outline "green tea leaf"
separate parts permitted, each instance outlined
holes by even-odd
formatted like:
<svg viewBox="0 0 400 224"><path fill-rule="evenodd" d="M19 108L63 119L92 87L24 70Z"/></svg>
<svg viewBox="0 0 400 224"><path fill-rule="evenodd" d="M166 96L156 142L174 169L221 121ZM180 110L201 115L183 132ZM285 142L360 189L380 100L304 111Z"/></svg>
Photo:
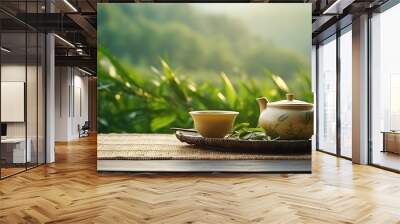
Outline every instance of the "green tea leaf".
<svg viewBox="0 0 400 224"><path fill-rule="evenodd" d="M162 64L165 77L170 85L171 88L180 100L184 102L183 103L187 104L188 99L183 87L181 85L180 81L168 64L162 58L161 60L161 64Z"/></svg>
<svg viewBox="0 0 400 224"><path fill-rule="evenodd" d="M246 128L250 126L250 124L246 122L247 123L240 123L234 126L236 127L233 128L233 132L236 131L240 130L241 129Z"/></svg>

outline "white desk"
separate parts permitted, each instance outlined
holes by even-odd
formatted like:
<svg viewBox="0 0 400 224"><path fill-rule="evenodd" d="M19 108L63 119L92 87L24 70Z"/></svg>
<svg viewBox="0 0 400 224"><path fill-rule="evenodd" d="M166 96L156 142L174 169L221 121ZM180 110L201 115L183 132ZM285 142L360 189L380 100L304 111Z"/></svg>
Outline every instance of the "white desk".
<svg viewBox="0 0 400 224"><path fill-rule="evenodd" d="M15 163L20 163L31 162L31 148L32 142L30 138L27 139L27 149L25 153L25 138L2 138L1 140L1 144L6 146L7 147L12 146L13 148L13 158L12 162Z"/></svg>

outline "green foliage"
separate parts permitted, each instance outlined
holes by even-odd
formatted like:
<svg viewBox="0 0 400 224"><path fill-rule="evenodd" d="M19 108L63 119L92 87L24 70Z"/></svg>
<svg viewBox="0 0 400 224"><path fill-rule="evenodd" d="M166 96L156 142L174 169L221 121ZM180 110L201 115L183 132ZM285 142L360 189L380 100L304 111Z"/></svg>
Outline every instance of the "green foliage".
<svg viewBox="0 0 400 224"><path fill-rule="evenodd" d="M225 73L221 73L222 82L209 81L195 82L189 75L180 73L175 70L164 60L160 59L162 70L152 67L151 69L143 70L139 73L134 67L120 61L110 53L108 49L100 45L98 49L98 64L97 68L98 78L98 127L100 133L124 132L137 133L170 133L170 127L190 128L193 126L191 116L187 113L192 110L234 110L240 112L236 123L248 122L250 127L256 127L259 115L259 109L256 101L256 97L265 96L272 101L283 99L288 91L294 91L297 98L312 102L311 83L309 76L306 71L301 71L296 77L295 81L288 85L282 77L267 70L259 75L263 79L254 79L244 74L233 81ZM246 129L248 135L244 138L256 139L261 138L262 133L248 134L255 132L255 129Z"/></svg>
<svg viewBox="0 0 400 224"><path fill-rule="evenodd" d="M223 81L224 91L226 94L226 100L229 105L229 106L234 107L237 100L237 94L235 89L232 83L228 77L225 73L221 73L221 77Z"/></svg>

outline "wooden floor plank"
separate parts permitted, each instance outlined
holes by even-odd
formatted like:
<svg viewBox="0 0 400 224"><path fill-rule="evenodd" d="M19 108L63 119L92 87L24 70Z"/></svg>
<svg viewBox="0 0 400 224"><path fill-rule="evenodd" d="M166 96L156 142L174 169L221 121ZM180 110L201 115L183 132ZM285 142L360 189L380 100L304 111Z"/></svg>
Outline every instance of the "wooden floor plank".
<svg viewBox="0 0 400 224"><path fill-rule="evenodd" d="M96 137L91 137L66 144L56 144L56 163L40 167L0 181L0 223L214 223L400 223L400 175L369 166L355 165L348 161L318 152L313 153L313 174L184 174L96 173Z"/></svg>

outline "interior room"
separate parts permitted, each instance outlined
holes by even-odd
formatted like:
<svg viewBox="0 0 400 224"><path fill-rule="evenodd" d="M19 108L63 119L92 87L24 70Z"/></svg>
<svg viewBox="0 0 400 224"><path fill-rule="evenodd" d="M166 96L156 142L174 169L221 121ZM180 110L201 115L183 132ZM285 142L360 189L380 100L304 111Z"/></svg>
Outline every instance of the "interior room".
<svg viewBox="0 0 400 224"><path fill-rule="evenodd" d="M0 178L3 179L55 160L54 144L65 144L96 133L95 110L96 86L95 64L90 53L90 45L93 41L86 42L82 28L76 24L67 28L54 24L45 24L46 19L39 16L52 12L52 16L64 10L75 11L64 3L47 1L2 1L0 14L2 19L1 28L1 130L2 141L0 153L1 157ZM55 32L53 36L49 37L48 32ZM83 6L92 10L86 2ZM68 42L67 37L72 37ZM65 23L71 23L71 19ZM58 21L57 17L53 20Z"/></svg>
<svg viewBox="0 0 400 224"><path fill-rule="evenodd" d="M396 96L400 91L400 70L397 53L400 49L400 4L398 0L300 0L234 1L246 4L308 4L311 8L309 54L311 69L297 79L310 79L310 84L300 86L310 91L314 114L312 137L308 140L311 148L310 171L301 173L289 172L222 172L160 172L161 163L154 162L149 166L154 171L142 172L131 170L98 170L98 145L105 142L96 133L108 123L98 117L98 96L112 88L108 85L102 85L104 74L115 74L114 78L124 74L119 65L130 61L125 57L117 61L114 55L97 44L98 36L98 3L158 4L173 1L163 0L140 1L126 0L1 0L0 5L0 112L1 133L0 156L0 223L267 223L400 223L400 193L400 104ZM111 120L122 126L127 125L137 115L131 112L131 116L112 116ZM123 146L127 139L120 132L119 139L113 139L112 151ZM111 60L113 69L98 63L97 59L106 56ZM125 98L125 94L112 94L108 100L113 103ZM146 120L138 121L150 128L164 128ZM163 142L176 140L173 132L160 134L168 139ZM140 46L131 35L126 37L130 46ZM144 90L142 99L132 98L130 103L140 104L147 95ZM115 28L115 32L130 28L126 23ZM130 83L122 82L120 89L134 88ZM255 94L254 103L258 114L251 114L258 120L259 112ZM154 31L165 31L165 27L152 25ZM193 85L181 79L188 92ZM251 170L250 164L242 164L240 170ZM115 11L109 19L119 18L122 14ZM115 112L118 104L109 104L108 109ZM127 70L128 76L144 68ZM149 21L139 17L139 22L149 26ZM279 60L269 59L265 63L279 64ZM177 45L184 50L195 45ZM227 50L226 45L221 43L215 47ZM282 91L280 97L292 95L287 91ZM144 67L157 73L158 68ZM182 29L187 36L192 37L188 30ZM214 94L222 100L228 96ZM179 59L192 62L189 57ZM224 163L216 163L225 170ZM133 29L139 32L144 26ZM297 37L294 33L286 38ZM140 141L135 140L133 144L139 145ZM164 18L157 14L156 19ZM134 160L122 160L128 163ZM108 133L118 132L114 129Z"/></svg>

